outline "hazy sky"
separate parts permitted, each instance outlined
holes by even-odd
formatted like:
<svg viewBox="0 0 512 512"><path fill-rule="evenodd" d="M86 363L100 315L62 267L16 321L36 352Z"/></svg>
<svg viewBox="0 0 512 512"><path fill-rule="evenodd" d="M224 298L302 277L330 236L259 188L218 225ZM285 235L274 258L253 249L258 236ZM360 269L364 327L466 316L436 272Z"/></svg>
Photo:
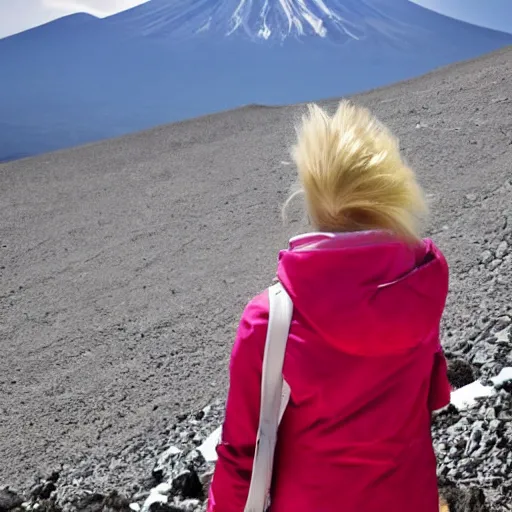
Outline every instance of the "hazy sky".
<svg viewBox="0 0 512 512"><path fill-rule="evenodd" d="M104 17L124 10L146 2L148 0L0 0L0 38L16 33L66 15L78 12L85 12L100 17Z"/></svg>
<svg viewBox="0 0 512 512"><path fill-rule="evenodd" d="M484 26L505 32L512 33L512 0L413 0L415 3L449 16L478 25Z"/></svg>
<svg viewBox="0 0 512 512"><path fill-rule="evenodd" d="M0 38L22 31L68 14L79 12L86 12L101 17L107 16L145 2L146 0L0 0ZM447 15L472 23L512 33L512 0L412 0L421 5Z"/></svg>

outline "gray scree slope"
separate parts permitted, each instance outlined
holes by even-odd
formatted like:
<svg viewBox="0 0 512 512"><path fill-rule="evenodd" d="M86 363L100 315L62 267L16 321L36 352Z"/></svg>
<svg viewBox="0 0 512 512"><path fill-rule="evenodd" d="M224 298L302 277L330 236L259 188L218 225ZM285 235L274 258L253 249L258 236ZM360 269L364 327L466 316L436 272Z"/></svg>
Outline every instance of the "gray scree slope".
<svg viewBox="0 0 512 512"><path fill-rule="evenodd" d="M116 457L129 443L143 451L158 444L177 413L198 409L226 392L229 353L239 315L250 296L267 286L273 276L277 254L289 235L303 229L301 218L284 230L278 211L295 176L287 151L294 138L293 126L304 107L277 108L251 107L167 126L118 139L0 166L0 482L23 486L32 474L68 464ZM506 49L480 59L442 69L421 78L357 96L356 101L368 106L399 135L405 156L417 170L430 198L433 214L427 231L445 252L451 266L451 289L443 336L448 346L465 341L478 323L510 312L511 275L479 263L483 250L497 248L504 225L512 226L512 109L512 49ZM104 479L117 477L114 469Z"/></svg>

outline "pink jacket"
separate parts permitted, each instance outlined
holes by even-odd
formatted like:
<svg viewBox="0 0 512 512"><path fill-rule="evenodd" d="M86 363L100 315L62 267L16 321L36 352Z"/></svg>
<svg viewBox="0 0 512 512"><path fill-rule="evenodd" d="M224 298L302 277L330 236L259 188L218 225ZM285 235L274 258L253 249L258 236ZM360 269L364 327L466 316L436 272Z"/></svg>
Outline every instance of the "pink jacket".
<svg viewBox="0 0 512 512"><path fill-rule="evenodd" d="M283 417L278 436L271 496L271 512L438 512L438 505L435 458L430 434L431 412L450 403L450 387L446 373L446 363L439 343L439 326L448 289L447 262L431 240L426 240L415 247L408 246L386 232L370 231L343 235L312 234L292 239L289 249L280 252L277 276L293 300L294 313L282 372L291 389L291 401ZM221 444L217 447L218 459L209 494L208 512L243 512L251 476L260 402L260 381L268 315L268 296L265 292L250 301L242 316L230 362L230 384Z"/></svg>

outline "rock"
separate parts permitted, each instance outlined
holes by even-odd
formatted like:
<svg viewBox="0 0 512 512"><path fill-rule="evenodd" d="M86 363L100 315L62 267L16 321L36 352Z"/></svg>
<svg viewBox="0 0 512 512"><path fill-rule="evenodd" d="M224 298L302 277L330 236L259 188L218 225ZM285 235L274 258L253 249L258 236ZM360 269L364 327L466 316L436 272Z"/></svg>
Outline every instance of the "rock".
<svg viewBox="0 0 512 512"><path fill-rule="evenodd" d="M76 467L63 467L59 475L49 476L32 489L30 501L23 505L27 512L205 512L207 492L214 466L194 444L200 439L207 439L223 421L224 401L218 401L196 413L192 412L174 424L164 426L159 444L148 447L146 440L138 441L122 450L123 460L110 459L98 462L85 461ZM483 511L508 512L507 505L512 502L512 450L512 382L505 382L504 377L500 385L493 386L493 396L483 395L460 411L452 405L434 414L432 434L438 460L438 476L447 493L447 504L451 504L450 512L479 512ZM450 337L452 342L447 351L449 380L457 390L478 378L485 384L485 379L510 370L509 360L510 308L506 304L495 311L497 322L487 313L475 314L472 323L477 331L471 342L469 333L456 329ZM130 500L125 499L121 493L109 493L105 491L106 476L120 469L128 474L118 487ZM128 473L131 462L143 459L149 474L136 476ZM160 475L155 483L155 469ZM481 496L477 489L481 489L485 492Z"/></svg>
<svg viewBox="0 0 512 512"><path fill-rule="evenodd" d="M54 471L45 479L50 482L57 483L60 477L60 472L58 471Z"/></svg>
<svg viewBox="0 0 512 512"><path fill-rule="evenodd" d="M120 494L116 491L112 491L105 499L105 507L110 509L114 511L126 512L130 512L130 501L124 496Z"/></svg>
<svg viewBox="0 0 512 512"><path fill-rule="evenodd" d="M38 512L63 512L63 508L60 507L55 501L51 500L46 500L42 501L39 501L34 504L32 504L32 510L34 510Z"/></svg>
<svg viewBox="0 0 512 512"><path fill-rule="evenodd" d="M104 495L98 493L94 493L90 495L83 498L76 503L76 510L82 512L102 512L105 499Z"/></svg>
<svg viewBox="0 0 512 512"><path fill-rule="evenodd" d="M497 250L496 251L496 258L499 259L503 259L507 253L508 251L508 244L506 241L502 241L498 246Z"/></svg>
<svg viewBox="0 0 512 512"><path fill-rule="evenodd" d="M507 315L503 315L497 319L496 323L494 327L495 329L500 330L506 328L511 322L511 317Z"/></svg>
<svg viewBox="0 0 512 512"><path fill-rule="evenodd" d="M186 512L183 508L179 508L170 504L165 503L155 502L149 508L149 512Z"/></svg>
<svg viewBox="0 0 512 512"><path fill-rule="evenodd" d="M43 491L44 487L44 483L40 483L36 485L31 489L30 494L32 498L37 499L40 497Z"/></svg>
<svg viewBox="0 0 512 512"><path fill-rule="evenodd" d="M20 506L25 501L19 494L8 488L0 489L0 512L7 512L12 510Z"/></svg>
<svg viewBox="0 0 512 512"><path fill-rule="evenodd" d="M205 461L204 457L203 456L199 450L194 449L185 457L185 461L189 464L191 464L195 467L199 467L203 465Z"/></svg>
<svg viewBox="0 0 512 512"><path fill-rule="evenodd" d="M184 471L174 478L172 484L172 491L173 495L177 495L183 498L201 498L204 496L202 484L196 471L191 467Z"/></svg>
<svg viewBox="0 0 512 512"><path fill-rule="evenodd" d="M455 388L460 388L468 384L472 383L475 379L475 373L473 368L471 364L462 359L456 358L448 361L448 378L451 384Z"/></svg>
<svg viewBox="0 0 512 512"><path fill-rule="evenodd" d="M180 507L182 507L185 511L190 512L194 512L200 506L201 502L197 499L187 499L180 503Z"/></svg>
<svg viewBox="0 0 512 512"><path fill-rule="evenodd" d="M512 469L512 453L508 448L512 442L512 429L510 422L512 407L512 389L507 388L509 369L504 369L491 381L496 383L496 392L488 396L482 396L474 405L459 411L448 408L441 414L435 416L432 432L438 460L438 476L442 493L450 507L450 511L470 512L479 511L505 512L512 498L512 486L509 482ZM487 345L480 345L478 350L485 350ZM508 419L500 418L504 414Z"/></svg>
<svg viewBox="0 0 512 512"><path fill-rule="evenodd" d="M95 493L88 495L77 501L75 510L78 512L104 512L108 511L131 512L130 501L126 498L115 491L106 496L99 493Z"/></svg>
<svg viewBox="0 0 512 512"><path fill-rule="evenodd" d="M479 350L474 354L472 361L474 365L480 366L485 364L491 360L492 359L490 355L488 349L484 348Z"/></svg>
<svg viewBox="0 0 512 512"><path fill-rule="evenodd" d="M160 494L153 489L145 501L142 507L142 512L148 512L158 506L158 504L168 504L168 497Z"/></svg>
<svg viewBox="0 0 512 512"><path fill-rule="evenodd" d="M477 423L475 423L472 430L471 434L466 447L465 454L466 456L471 455L474 451L480 447L480 442L483 436L483 432L480 427ZM463 461L461 461L462 466Z"/></svg>
<svg viewBox="0 0 512 512"><path fill-rule="evenodd" d="M447 504L450 512L490 512L486 502L485 494L483 492L481 488L461 489L452 484L450 484L440 488L440 495L443 497Z"/></svg>
<svg viewBox="0 0 512 512"><path fill-rule="evenodd" d="M511 336L512 330L509 328L511 327L507 327L496 333L495 338L496 342L499 344L503 344L507 346L508 346L511 341Z"/></svg>
<svg viewBox="0 0 512 512"><path fill-rule="evenodd" d="M209 488L214 472L214 467L212 467L212 468L204 472L200 475L200 479L203 486L203 490Z"/></svg>
<svg viewBox="0 0 512 512"><path fill-rule="evenodd" d="M49 481L47 482L41 483L37 485L31 490L31 494L32 498L37 499L46 500L50 498L51 494L55 491L57 487L53 481Z"/></svg>
<svg viewBox="0 0 512 512"><path fill-rule="evenodd" d="M487 264L493 260L493 255L490 250L486 250L481 254L480 259L480 260L483 264Z"/></svg>
<svg viewBox="0 0 512 512"><path fill-rule="evenodd" d="M173 459L177 457L182 451L175 446L171 446L166 450L159 456L155 465L152 471L152 475L154 479L157 483L161 482L168 471L172 464Z"/></svg>
<svg viewBox="0 0 512 512"><path fill-rule="evenodd" d="M491 270L495 270L497 268L501 265L503 260L501 259L495 258L497 259L493 259L489 265L489 267Z"/></svg>

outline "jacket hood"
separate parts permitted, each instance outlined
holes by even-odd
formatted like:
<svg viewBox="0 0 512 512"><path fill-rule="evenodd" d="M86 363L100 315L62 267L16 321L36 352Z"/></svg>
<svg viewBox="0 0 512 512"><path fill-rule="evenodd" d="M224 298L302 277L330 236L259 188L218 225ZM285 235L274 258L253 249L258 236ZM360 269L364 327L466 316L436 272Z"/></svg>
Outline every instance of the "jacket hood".
<svg viewBox="0 0 512 512"><path fill-rule="evenodd" d="M321 338L343 351L354 355L375 356L402 353L425 341L437 331L444 307L448 290L448 267L444 257L431 240L427 239L412 246L386 231L367 231L363 232L338 234L322 233L311 233L291 239L288 249L280 252L277 276L293 300L295 309Z"/></svg>

